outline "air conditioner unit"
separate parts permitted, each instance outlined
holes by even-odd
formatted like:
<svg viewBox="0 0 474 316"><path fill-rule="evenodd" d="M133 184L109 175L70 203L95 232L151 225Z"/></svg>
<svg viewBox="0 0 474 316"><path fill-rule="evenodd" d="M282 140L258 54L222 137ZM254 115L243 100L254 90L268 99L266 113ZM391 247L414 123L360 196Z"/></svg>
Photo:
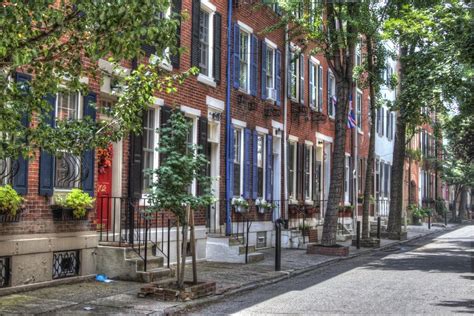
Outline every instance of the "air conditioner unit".
<svg viewBox="0 0 474 316"><path fill-rule="evenodd" d="M272 88L267 88L267 95L268 99L275 100L277 99L276 89Z"/></svg>

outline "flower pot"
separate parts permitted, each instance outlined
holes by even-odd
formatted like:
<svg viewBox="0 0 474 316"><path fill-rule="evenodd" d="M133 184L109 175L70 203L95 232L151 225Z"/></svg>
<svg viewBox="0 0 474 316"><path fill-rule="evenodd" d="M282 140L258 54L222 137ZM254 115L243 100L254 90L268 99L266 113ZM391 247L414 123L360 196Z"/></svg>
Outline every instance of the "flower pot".
<svg viewBox="0 0 474 316"><path fill-rule="evenodd" d="M419 217L413 217L413 225L416 225L421 226L422 224L421 218Z"/></svg>
<svg viewBox="0 0 474 316"><path fill-rule="evenodd" d="M21 214L21 210L20 210L14 215L12 215L8 212L6 212L0 211L0 223L4 223L19 222Z"/></svg>
<svg viewBox="0 0 474 316"><path fill-rule="evenodd" d="M261 206L256 206L257 210L258 213L260 214L264 214L266 209L267 208L265 208Z"/></svg>
<svg viewBox="0 0 474 316"><path fill-rule="evenodd" d="M85 216L78 218L74 216L73 211L75 211L71 208L69 208L63 207L59 205L51 205L51 208L53 216L53 221L59 221L80 220L87 220L87 213ZM89 208L88 211L90 210Z"/></svg>
<svg viewBox="0 0 474 316"><path fill-rule="evenodd" d="M236 206L235 209L237 213L247 213L248 211L248 207L243 206L239 205L240 206Z"/></svg>

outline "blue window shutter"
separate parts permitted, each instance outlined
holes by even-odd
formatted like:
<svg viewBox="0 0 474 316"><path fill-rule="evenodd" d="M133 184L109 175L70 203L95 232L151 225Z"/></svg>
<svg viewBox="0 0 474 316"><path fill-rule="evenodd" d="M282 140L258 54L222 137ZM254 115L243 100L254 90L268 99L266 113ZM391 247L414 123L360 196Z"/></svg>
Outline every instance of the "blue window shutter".
<svg viewBox="0 0 474 316"><path fill-rule="evenodd" d="M243 196L246 200L250 198L250 167L251 169L250 160L250 147L251 133L250 129L246 128L244 131L244 162L243 191Z"/></svg>
<svg viewBox="0 0 474 316"><path fill-rule="evenodd" d="M275 78L276 98L276 102L277 106L281 106L281 72L281 54L280 50L277 49L275 52Z"/></svg>
<svg viewBox="0 0 474 316"><path fill-rule="evenodd" d="M252 161L253 165L252 166L252 199L257 199L258 191L258 180L257 159L257 153L258 139L258 135L256 130L253 131Z"/></svg>
<svg viewBox="0 0 474 316"><path fill-rule="evenodd" d="M234 74L233 79L233 84L234 88L238 89L240 86L240 35L240 31L239 27L237 23L234 24L233 33L233 37L234 35L233 42L233 70Z"/></svg>
<svg viewBox="0 0 474 316"><path fill-rule="evenodd" d="M323 104L323 69L321 65L319 65L318 68L318 80L317 78L318 84L318 108L320 112L322 112Z"/></svg>
<svg viewBox="0 0 474 316"><path fill-rule="evenodd" d="M252 34L251 37L250 61L250 92L252 96L256 96L257 94L257 74L258 70L257 66L258 52L258 40L256 36Z"/></svg>
<svg viewBox="0 0 474 316"><path fill-rule="evenodd" d="M228 173L227 181L226 186L227 199L229 200L233 198L233 194L234 174L234 158L234 129L231 125L229 133L229 156L227 157Z"/></svg>
<svg viewBox="0 0 474 316"><path fill-rule="evenodd" d="M82 190L92 196L94 195L94 179L95 157L95 151L93 149L85 151L82 158L81 178ZM96 117L95 105L96 101L96 93L90 93L84 97L84 117L89 116L95 121Z"/></svg>
<svg viewBox="0 0 474 316"><path fill-rule="evenodd" d="M267 47L264 41L262 41L261 44L261 98L264 100L268 99L267 98L267 94L266 85L267 87L266 80L266 64L267 62L266 57L267 51Z"/></svg>
<svg viewBox="0 0 474 316"><path fill-rule="evenodd" d="M41 149L40 155L39 168L39 195L46 196L52 196L53 192L54 184L54 157L49 153ZM45 98L46 100L52 107L49 118L49 123L51 127L54 127L55 115L56 95L47 95Z"/></svg>
<svg viewBox="0 0 474 316"><path fill-rule="evenodd" d="M265 184L265 199L270 202L273 198L273 180L272 173L273 165L272 167L273 161L273 146L272 135L267 135L266 140L266 168L265 179L266 177Z"/></svg>
<svg viewBox="0 0 474 316"><path fill-rule="evenodd" d="M299 85L299 95L300 103L303 104L305 103L304 86L304 56L302 53L299 57L299 73L300 77L299 80L300 80Z"/></svg>
<svg viewBox="0 0 474 316"><path fill-rule="evenodd" d="M13 179L13 187L18 193L22 195L26 195L28 190L28 161L24 157L20 156L13 164L15 171ZM18 73L16 75L16 82L22 84L27 84L31 80L31 76L26 74ZM24 113L26 114L21 118L21 122L24 127L28 129L29 123L29 118L28 113ZM27 90L27 86L23 87Z"/></svg>

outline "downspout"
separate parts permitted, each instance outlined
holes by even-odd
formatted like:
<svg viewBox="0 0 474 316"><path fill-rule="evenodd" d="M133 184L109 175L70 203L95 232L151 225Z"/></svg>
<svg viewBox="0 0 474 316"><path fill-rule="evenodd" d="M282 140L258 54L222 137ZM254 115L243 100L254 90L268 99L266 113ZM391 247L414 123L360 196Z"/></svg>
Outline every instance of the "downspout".
<svg viewBox="0 0 474 316"><path fill-rule="evenodd" d="M284 82L283 86L284 90L283 105L284 109L283 144L283 166L284 170L283 174L284 176L284 188L285 212L284 219L288 220L289 216L288 215L288 198L289 200L288 193L288 184L287 151L287 110L288 100L287 96L288 90L287 92L288 71L286 68L288 65L288 51L289 47L288 36L288 25L285 25L285 49L284 53L285 57L284 72Z"/></svg>
<svg viewBox="0 0 474 316"><path fill-rule="evenodd" d="M227 192L232 184L229 177L230 173L230 168L233 167L229 164L231 152L230 143L231 121L231 100L231 56L232 58L231 49L232 23L232 0L228 0L228 9L227 32L227 56L226 79L226 106L225 110L226 118L226 138L225 147L226 157L225 161L226 169L225 183L226 187L226 199L225 203L226 207L226 225L225 230L227 236L231 234L231 224L232 226L231 217L231 197L229 197Z"/></svg>

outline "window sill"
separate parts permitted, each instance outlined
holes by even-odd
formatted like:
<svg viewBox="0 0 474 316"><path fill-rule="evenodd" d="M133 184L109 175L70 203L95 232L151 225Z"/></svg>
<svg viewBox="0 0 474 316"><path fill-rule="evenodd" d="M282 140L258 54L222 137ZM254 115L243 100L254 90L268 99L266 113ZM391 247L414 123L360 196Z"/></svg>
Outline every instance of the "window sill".
<svg viewBox="0 0 474 316"><path fill-rule="evenodd" d="M329 119L334 120L335 120L335 116L328 115Z"/></svg>
<svg viewBox="0 0 474 316"><path fill-rule="evenodd" d="M172 70L173 72L173 66L170 64L162 62L162 63L159 64L159 67L163 69L171 72Z"/></svg>
<svg viewBox="0 0 474 316"><path fill-rule="evenodd" d="M250 95L250 91L247 91L241 88L238 88L238 91L245 94Z"/></svg>
<svg viewBox="0 0 474 316"><path fill-rule="evenodd" d="M299 201L294 199L290 198L288 204L291 205L298 205L299 203Z"/></svg>
<svg viewBox="0 0 474 316"><path fill-rule="evenodd" d="M307 205L313 206L314 204L312 200L305 200L304 204Z"/></svg>
<svg viewBox="0 0 474 316"><path fill-rule="evenodd" d="M214 88L216 88L217 85L213 78L207 76L202 74L199 74L197 78L197 81L201 83L205 84Z"/></svg>
<svg viewBox="0 0 474 316"><path fill-rule="evenodd" d="M358 133L362 135L364 135L364 132L360 129L358 129Z"/></svg>

